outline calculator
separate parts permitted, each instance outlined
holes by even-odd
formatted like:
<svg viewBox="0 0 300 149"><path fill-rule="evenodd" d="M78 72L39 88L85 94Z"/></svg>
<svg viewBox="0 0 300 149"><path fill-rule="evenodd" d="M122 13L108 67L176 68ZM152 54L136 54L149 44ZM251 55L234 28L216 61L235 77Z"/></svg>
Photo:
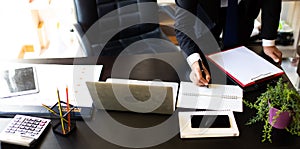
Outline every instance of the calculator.
<svg viewBox="0 0 300 149"><path fill-rule="evenodd" d="M38 139L44 131L49 124L51 120L49 119L24 115L15 115L15 117L11 120L7 126L0 134L0 141L3 142L8 143L25 146L30 147L34 142L38 140Z"/></svg>

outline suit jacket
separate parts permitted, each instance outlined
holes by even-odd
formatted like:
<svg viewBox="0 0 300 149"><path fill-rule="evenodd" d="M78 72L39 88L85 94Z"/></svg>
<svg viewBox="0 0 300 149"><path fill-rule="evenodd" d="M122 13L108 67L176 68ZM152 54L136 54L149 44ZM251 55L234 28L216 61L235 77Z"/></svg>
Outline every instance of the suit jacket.
<svg viewBox="0 0 300 149"><path fill-rule="evenodd" d="M201 53L201 51L197 45L192 39L199 39L199 35L195 35L195 32L200 32L196 29L192 27L196 24L194 19L187 19L186 12L182 11L184 9L191 13L201 20L206 26L212 34L217 41L225 25L226 20L226 8L221 8L220 0L176 0L176 5L183 9L180 11L176 11L176 18L175 25L176 37L182 50L188 55L196 52ZM265 39L272 40L276 39L277 35L277 31L279 23L281 8L281 0L241 0L238 6L238 44L235 46L244 45L248 42L254 26L254 21L257 17L261 9L261 19L262 23L261 34L261 38ZM201 44L206 44L204 43L198 43Z"/></svg>

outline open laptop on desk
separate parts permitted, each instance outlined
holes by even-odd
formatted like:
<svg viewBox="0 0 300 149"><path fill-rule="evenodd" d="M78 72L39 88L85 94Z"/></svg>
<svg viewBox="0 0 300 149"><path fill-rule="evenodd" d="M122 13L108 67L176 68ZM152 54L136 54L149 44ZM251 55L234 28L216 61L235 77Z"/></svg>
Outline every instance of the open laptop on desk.
<svg viewBox="0 0 300 149"><path fill-rule="evenodd" d="M172 82L146 81L133 80L117 79L109 79L105 82L86 82L88 88L92 98L94 106L98 109L112 110L121 111L131 111L141 113L149 113L168 114L172 114L175 110L175 106L177 97L178 83Z"/></svg>
<svg viewBox="0 0 300 149"><path fill-rule="evenodd" d="M49 108L58 102L57 89L60 93L60 100L66 102L66 88L68 87L69 102L76 107L74 111L75 115L75 118L79 118L84 117L88 118L91 116L92 108L92 100L85 84L85 81L98 81L99 79L102 68L102 65L68 65L46 64L20 64L14 63L13 65L24 65L32 67L36 69L37 80L39 88L39 92L35 94L29 94L0 99L0 116L8 116L12 117L16 114L23 114L37 116L43 116L45 117L50 116L50 112L45 109L41 104L46 104Z"/></svg>

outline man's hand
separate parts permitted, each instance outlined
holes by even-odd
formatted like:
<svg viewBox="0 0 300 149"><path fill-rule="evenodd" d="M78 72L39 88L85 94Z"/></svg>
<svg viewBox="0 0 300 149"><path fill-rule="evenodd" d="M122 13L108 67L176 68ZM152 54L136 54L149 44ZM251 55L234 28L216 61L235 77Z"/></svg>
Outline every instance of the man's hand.
<svg viewBox="0 0 300 149"><path fill-rule="evenodd" d="M282 60L282 52L275 46L263 46L264 53L273 59L276 63L281 64Z"/></svg>
<svg viewBox="0 0 300 149"><path fill-rule="evenodd" d="M199 86L207 86L211 78L211 77L208 71L205 66L204 66L202 62L201 65L203 66L203 70L205 74L206 77L205 78L202 76L202 72L199 65L198 61L197 61L193 63L191 67L192 68L192 72L190 74L190 80L195 84Z"/></svg>

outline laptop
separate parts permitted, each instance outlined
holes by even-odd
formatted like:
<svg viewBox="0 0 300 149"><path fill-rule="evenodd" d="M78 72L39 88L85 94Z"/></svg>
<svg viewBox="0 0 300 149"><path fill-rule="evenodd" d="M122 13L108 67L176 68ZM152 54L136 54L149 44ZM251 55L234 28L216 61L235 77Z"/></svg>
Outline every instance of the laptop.
<svg viewBox="0 0 300 149"><path fill-rule="evenodd" d="M66 89L68 86L68 92L69 102L76 107L74 111L74 118L78 119L91 117L93 108L89 92L85 84L86 81L98 81L103 65L71 65L49 64L28 64L11 63L4 65L13 68L17 68L13 71L5 71L9 70L1 66L2 76L11 76L8 80L19 80L11 83L12 84L18 84L14 86L25 86L22 84L26 84L26 88L18 87L21 88L18 92L14 92L7 94L1 94L0 99L0 116L9 117L13 117L17 114L23 114L42 117L51 117L50 112L42 106L43 104L49 107L53 106L54 104L58 102L57 90L59 90L60 96L60 100L66 102ZM5 79L2 79L2 83L7 84ZM66 107L63 103L63 109ZM19 81L24 80L26 81Z"/></svg>
<svg viewBox="0 0 300 149"><path fill-rule="evenodd" d="M85 82L91 95L95 108L100 109L119 111L128 111L140 113L147 113L168 114L172 114L175 110L175 106L178 87L178 83L172 82L146 81L135 80L117 79L109 79L105 82Z"/></svg>

